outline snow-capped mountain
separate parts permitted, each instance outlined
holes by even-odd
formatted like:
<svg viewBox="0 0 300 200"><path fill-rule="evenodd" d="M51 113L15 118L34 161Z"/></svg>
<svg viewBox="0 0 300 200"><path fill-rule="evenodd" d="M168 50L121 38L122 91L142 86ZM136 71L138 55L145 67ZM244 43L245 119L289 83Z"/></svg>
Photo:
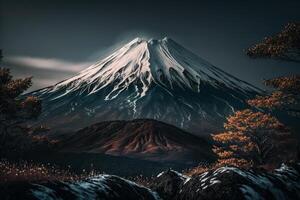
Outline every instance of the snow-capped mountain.
<svg viewBox="0 0 300 200"><path fill-rule="evenodd" d="M49 125L52 129L65 130L74 130L100 121L111 120L124 120L139 118L148 118L160 120L198 133L206 133L221 126L225 118L235 110L246 106L245 101L261 91L255 87L230 75L194 54L169 38L158 40L153 39L147 40L136 38L115 52L74 76L55 85L31 93L40 97L43 101L43 112L40 121Z"/></svg>

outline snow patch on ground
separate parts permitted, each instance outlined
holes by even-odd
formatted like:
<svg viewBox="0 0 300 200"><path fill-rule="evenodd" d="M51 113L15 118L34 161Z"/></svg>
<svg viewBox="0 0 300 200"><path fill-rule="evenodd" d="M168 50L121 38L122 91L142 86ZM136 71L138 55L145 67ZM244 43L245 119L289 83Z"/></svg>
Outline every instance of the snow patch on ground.
<svg viewBox="0 0 300 200"><path fill-rule="evenodd" d="M107 198L111 197L119 197L118 191L114 191L114 189L110 187L110 183L113 179L113 181L122 181L129 185L135 192L135 188L142 188L146 190L155 200L159 200L161 199L157 193L143 186L137 184L131 181L121 178L117 176L109 175L97 175L97 176L82 181L72 182L60 182L56 184L60 184L59 193L55 189L51 189L52 186L47 187L46 185L36 184L32 184L36 187L30 191L34 198L41 199L54 199L52 200L60 199L60 192L64 191L73 194L76 199L95 199L99 198L99 193L103 193Z"/></svg>

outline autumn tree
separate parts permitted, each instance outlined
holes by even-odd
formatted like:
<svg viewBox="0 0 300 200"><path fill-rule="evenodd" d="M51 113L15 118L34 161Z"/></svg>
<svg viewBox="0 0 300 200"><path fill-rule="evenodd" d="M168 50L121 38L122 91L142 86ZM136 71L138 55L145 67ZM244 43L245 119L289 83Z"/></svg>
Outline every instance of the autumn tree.
<svg viewBox="0 0 300 200"><path fill-rule="evenodd" d="M10 74L10 70L5 68L0 68L0 117L1 127L5 129L30 119L35 118L40 114L41 110L41 103L38 98L33 96L29 96L25 98L20 98L20 95L30 87L32 83L31 78L17 79L12 79L12 76Z"/></svg>
<svg viewBox="0 0 300 200"><path fill-rule="evenodd" d="M275 118L268 114L265 114L261 112L254 112L248 109L244 110L238 111L231 116L227 118L227 121L224 125L225 130L224 132L212 135L213 139L216 144L213 148L213 151L218 155L218 165L230 165L242 167L260 166L272 161L272 156L280 157L280 154L285 156L285 150L280 148L284 145L279 142L283 138L288 138L290 135L288 129ZM275 156L275 151L277 155Z"/></svg>
<svg viewBox="0 0 300 200"><path fill-rule="evenodd" d="M7 134L14 129L18 128L18 124L19 125L29 120L38 117L41 112L41 102L38 98L33 96L21 97L20 95L29 88L32 84L31 77L18 79L13 79L9 69L0 67L0 72L0 142L2 146L5 141Z"/></svg>
<svg viewBox="0 0 300 200"><path fill-rule="evenodd" d="M267 57L287 60L294 61L300 61L300 23L295 22L291 22L286 25L281 32L273 36L267 37L261 42L252 46L246 50L247 55L253 58L263 57Z"/></svg>
<svg viewBox="0 0 300 200"><path fill-rule="evenodd" d="M293 75L295 76L284 77L280 77L272 79L267 80L265 81L265 85L273 88L276 89L268 95L264 96L258 96L254 99L248 101L249 104L256 107L270 109L268 110L273 110L278 109L286 112L294 116L300 116L300 76L298 75L299 76Z"/></svg>

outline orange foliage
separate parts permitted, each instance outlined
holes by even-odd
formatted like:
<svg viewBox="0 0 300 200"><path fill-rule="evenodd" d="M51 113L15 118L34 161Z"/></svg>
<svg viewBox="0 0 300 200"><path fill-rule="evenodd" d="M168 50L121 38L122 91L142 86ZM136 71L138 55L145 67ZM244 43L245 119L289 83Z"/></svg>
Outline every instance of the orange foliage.
<svg viewBox="0 0 300 200"><path fill-rule="evenodd" d="M278 109L286 111L290 114L295 116L299 116L300 114L300 108L299 110L300 102L300 76L291 76L289 77L281 77L268 80L265 81L265 84L276 89L277 90L273 92L269 95L265 96L258 96L254 99L248 101L248 103L252 106L263 108L272 109Z"/></svg>
<svg viewBox="0 0 300 200"><path fill-rule="evenodd" d="M243 168L249 168L253 166L253 163L252 162L245 159L232 158L229 158L225 159L219 159L216 165L216 167L231 166Z"/></svg>
<svg viewBox="0 0 300 200"><path fill-rule="evenodd" d="M300 77L299 75L295 75L293 76L285 77L281 77L270 79L265 81L265 85L268 86L278 89L282 91L294 91L299 93L300 91Z"/></svg>
<svg viewBox="0 0 300 200"><path fill-rule="evenodd" d="M263 112L254 112L249 109L245 109L247 110L238 111L233 115L227 118L227 123L224 124L224 128L228 131L234 132L238 132L240 134L244 134L244 132L254 132L259 129L264 129L267 131L270 129L279 130L283 128L283 124L280 123L276 118L271 116L272 115L261 113ZM249 135L245 135L248 136L249 138Z"/></svg>
<svg viewBox="0 0 300 200"><path fill-rule="evenodd" d="M245 142L249 141L249 137L248 137L242 133L240 132L235 132L229 131L227 132L221 133L214 135L212 135L213 139L218 142L226 143L231 142Z"/></svg>
<svg viewBox="0 0 300 200"><path fill-rule="evenodd" d="M265 164L275 151L275 148L281 148L276 143L275 138L287 137L291 135L286 128L274 117L268 114L265 114L261 112L254 112L248 109L244 110L238 111L233 115L227 118L227 122L224 124L225 132L212 135L213 139L216 144L213 148L214 153L216 153L219 158L217 164L221 166L226 165L230 165L242 167L258 166L259 165Z"/></svg>
<svg viewBox="0 0 300 200"><path fill-rule="evenodd" d="M276 35L271 37L267 37L260 43L253 45L252 47L248 48L246 52L248 56L256 58L257 57L267 57L284 59L289 60L294 60L299 61L293 57L298 56L299 56L300 44L300 23L288 23L281 32Z"/></svg>
<svg viewBox="0 0 300 200"><path fill-rule="evenodd" d="M294 95L284 94L283 92L279 91L275 91L268 96L258 96L254 99L250 100L248 100L248 103L249 105L263 108L274 109L279 109L283 107L281 106L288 105L292 105L297 102L293 96Z"/></svg>

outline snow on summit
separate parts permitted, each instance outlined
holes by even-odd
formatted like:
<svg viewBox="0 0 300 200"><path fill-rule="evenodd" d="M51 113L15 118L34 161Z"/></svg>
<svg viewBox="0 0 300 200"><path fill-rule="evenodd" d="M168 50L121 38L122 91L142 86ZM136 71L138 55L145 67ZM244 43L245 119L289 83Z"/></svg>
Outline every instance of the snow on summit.
<svg viewBox="0 0 300 200"><path fill-rule="evenodd" d="M211 85L216 81L220 81L232 87L239 87L241 81L229 75L214 67L206 61L201 59L179 45L171 39L166 37L161 40L149 39L151 40L145 40L140 38L136 38L109 56L86 69L82 71L77 75L56 85L53 89L56 89L69 84L72 85L70 91L78 89L82 83L86 83L90 85L97 84L92 88L88 87L89 94L94 93L103 88L117 79L120 80L114 89L107 97L108 100L117 96L110 94L119 93L131 83L137 79L143 84L141 96L144 96L149 85L153 82L155 82L165 86L166 84L163 79L163 76L167 78L167 82L172 87L174 83L193 89L191 81L192 82L199 86L202 81L211 81ZM256 89L251 86L244 83L244 87L247 89Z"/></svg>
<svg viewBox="0 0 300 200"><path fill-rule="evenodd" d="M46 112L43 119L47 120L54 114L58 117L64 117L69 115L93 117L93 120L99 119L101 121L107 112L105 119L120 119L151 118L164 121L189 130L193 125L195 119L203 121L202 119L209 120L223 119L237 108L243 107L246 99L258 93L259 89L221 70L188 50L170 38L166 37L162 39L152 39L148 40L136 38L108 56L82 71L75 76L50 87L33 92L43 99ZM210 123L203 122L206 126Z"/></svg>

